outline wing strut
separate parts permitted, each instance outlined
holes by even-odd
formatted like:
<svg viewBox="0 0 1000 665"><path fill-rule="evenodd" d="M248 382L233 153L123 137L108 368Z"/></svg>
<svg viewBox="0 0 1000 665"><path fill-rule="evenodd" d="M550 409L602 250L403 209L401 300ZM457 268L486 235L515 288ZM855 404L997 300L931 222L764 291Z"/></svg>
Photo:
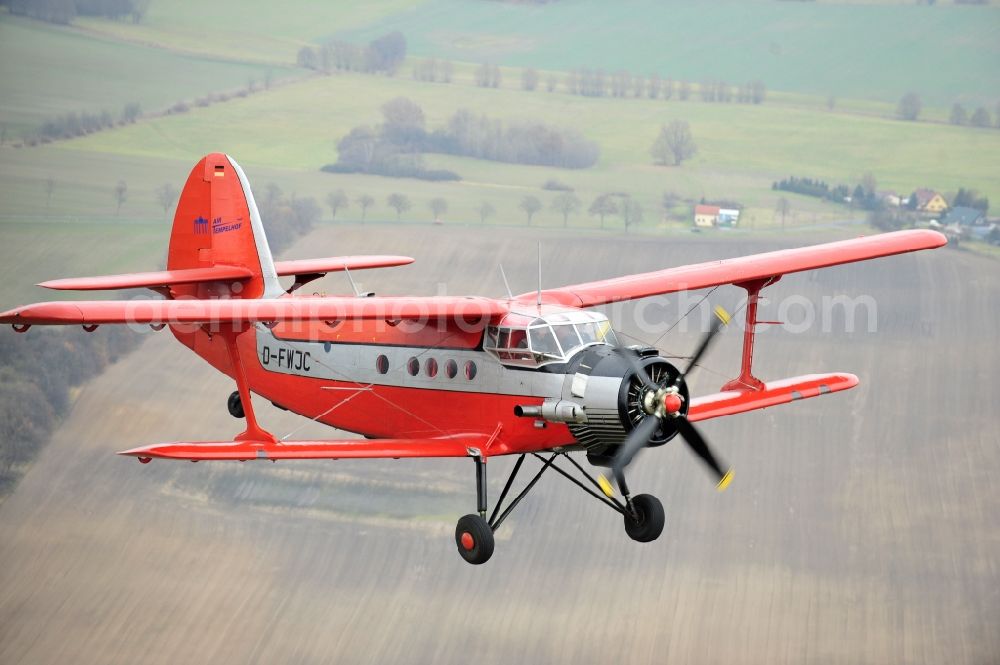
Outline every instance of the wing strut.
<svg viewBox="0 0 1000 665"><path fill-rule="evenodd" d="M244 441L253 442L264 448L264 444L276 444L277 440L273 435L259 426L252 405L249 385L237 345L238 332L235 325L228 325L221 334L225 342L233 372L233 376L236 382L245 416L247 425L246 430L234 438L236 442Z"/></svg>
<svg viewBox="0 0 1000 665"><path fill-rule="evenodd" d="M764 287L772 284L778 280L780 276L770 278L735 284L747 291L747 297L741 370L738 377L729 381L722 387L721 391L762 391L765 386L764 382L752 375L752 359L756 328L757 323L766 323L756 320L759 294Z"/></svg>

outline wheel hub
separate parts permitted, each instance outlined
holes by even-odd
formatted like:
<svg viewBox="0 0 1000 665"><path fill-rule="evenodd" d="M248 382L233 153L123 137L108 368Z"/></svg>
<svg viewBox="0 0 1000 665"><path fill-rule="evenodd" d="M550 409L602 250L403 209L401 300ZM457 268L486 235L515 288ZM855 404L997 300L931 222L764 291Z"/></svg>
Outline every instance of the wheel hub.
<svg viewBox="0 0 1000 665"><path fill-rule="evenodd" d="M467 532L463 532L460 538L462 547L467 551L471 551L475 546L475 542L473 536Z"/></svg>

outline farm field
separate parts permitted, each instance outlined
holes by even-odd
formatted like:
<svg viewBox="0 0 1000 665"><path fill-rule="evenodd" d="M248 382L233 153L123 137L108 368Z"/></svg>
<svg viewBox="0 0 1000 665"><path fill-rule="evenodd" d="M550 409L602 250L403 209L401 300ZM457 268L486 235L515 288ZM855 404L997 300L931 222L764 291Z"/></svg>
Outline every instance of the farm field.
<svg viewBox="0 0 1000 665"><path fill-rule="evenodd" d="M272 67L180 54L148 46L100 38L71 29L12 17L0 11L0 125L5 125L9 142L35 129L45 120L68 113L109 111L116 120L125 104L138 102L147 113L161 111L178 101L192 101L199 96L243 88L252 80L261 86L269 69L276 82L292 74L291 64Z"/></svg>
<svg viewBox="0 0 1000 665"><path fill-rule="evenodd" d="M735 84L760 78L772 89L816 95L876 99L895 103L908 90L918 91L928 102L945 107L953 102L995 104L1000 95L1000 7L876 3L833 3L726 0L707 5L679 0L642 0L622 6L597 0L580 0L536 6L501 3L468 3L457 0L429 0L414 11L389 14L370 25L346 31L345 36L365 41L386 31L406 26L413 54L459 60L567 70L579 67L602 68L609 72L622 69L647 76L654 71L675 78L696 81L721 79Z"/></svg>
<svg viewBox="0 0 1000 665"><path fill-rule="evenodd" d="M232 385L162 332L82 389L67 420L0 511L0 661L44 663L192 662L467 662L470 652L482 663L599 661L664 662L985 663L1000 653L997 550L1000 508L995 421L997 347L986 334L1000 301L995 262L960 251L942 250L788 277L769 289L768 317L787 296L868 295L877 303L877 332L769 331L759 337L756 368L766 379L828 369L856 372L863 383L846 393L705 424L703 430L737 471L734 484L722 495L680 445L641 454L630 484L663 498L669 519L663 538L646 546L626 540L619 519L557 477L546 477L503 527L493 559L483 567L469 567L454 553L453 522L475 502L472 467L461 461L197 464L158 462L143 467L112 452L148 442L230 436L238 426L222 406ZM323 227L290 248L285 257L348 253L405 253L418 259L412 266L362 274L364 286L380 293L502 293L494 263L502 260L517 292L533 287L535 242L541 241L547 284L553 285L779 248L801 239L579 237L538 230L512 237L505 229ZM692 381L695 393L713 390L737 368L740 337L727 330ZM688 354L699 337L694 326L669 333L659 345L670 354ZM261 419L280 436L305 422L262 404ZM493 460L490 495L496 497L511 460ZM711 301L734 309L741 292L729 286L712 294ZM672 296L653 302L664 311L663 329L681 313ZM618 324L623 333L649 340L660 332L635 330L626 311ZM333 275L315 287L335 292L347 286ZM297 436L330 436L332 430L308 425Z"/></svg>

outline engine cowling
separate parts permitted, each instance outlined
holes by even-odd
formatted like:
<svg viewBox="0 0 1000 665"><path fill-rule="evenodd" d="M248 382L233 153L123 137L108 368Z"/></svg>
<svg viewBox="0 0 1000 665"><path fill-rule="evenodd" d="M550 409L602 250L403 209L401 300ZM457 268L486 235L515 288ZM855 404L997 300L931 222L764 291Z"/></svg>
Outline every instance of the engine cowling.
<svg viewBox="0 0 1000 665"><path fill-rule="evenodd" d="M594 346L582 351L570 361L560 400L547 401L548 411L567 415L558 421L565 422L579 445L587 450L589 458L594 461L611 454L637 424L649 416L643 408L643 398L646 390L629 362L610 346ZM639 354L641 363L655 383L663 385L674 382L680 371L651 348L635 349ZM668 417L654 434L651 445L662 445L675 436L677 431ZM686 386L682 384L680 394L682 399L681 414L686 415L689 403L689 397Z"/></svg>

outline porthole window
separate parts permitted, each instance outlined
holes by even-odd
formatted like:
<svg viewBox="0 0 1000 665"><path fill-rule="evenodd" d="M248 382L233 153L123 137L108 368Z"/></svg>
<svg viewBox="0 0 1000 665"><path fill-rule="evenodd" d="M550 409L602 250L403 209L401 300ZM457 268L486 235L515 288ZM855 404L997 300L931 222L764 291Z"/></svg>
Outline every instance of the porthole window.
<svg viewBox="0 0 1000 665"><path fill-rule="evenodd" d="M379 374L384 375L388 373L389 367L389 362L387 356L381 353L376 360L376 368Z"/></svg>
<svg viewBox="0 0 1000 665"><path fill-rule="evenodd" d="M449 379L453 379L457 376L458 370L458 365L456 361L450 358L446 363L445 370L446 370L446 374Z"/></svg>
<svg viewBox="0 0 1000 665"><path fill-rule="evenodd" d="M466 379L471 381L476 377L477 371L477 367L474 361L466 361L465 368L465 373Z"/></svg>
<svg viewBox="0 0 1000 665"><path fill-rule="evenodd" d="M411 357L408 361L407 366L408 373L412 376L416 376L418 374L420 367L419 361L415 357Z"/></svg>
<svg viewBox="0 0 1000 665"><path fill-rule="evenodd" d="M437 375L438 369L438 364L436 358L427 358L425 362L424 369L425 373L428 377L433 378Z"/></svg>

